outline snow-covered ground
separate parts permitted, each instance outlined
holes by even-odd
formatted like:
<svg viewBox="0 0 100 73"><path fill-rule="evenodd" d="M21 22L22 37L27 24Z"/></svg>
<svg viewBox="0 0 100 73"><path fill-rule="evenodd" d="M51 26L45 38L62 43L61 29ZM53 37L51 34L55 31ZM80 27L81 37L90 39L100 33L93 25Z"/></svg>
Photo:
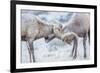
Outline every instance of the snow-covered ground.
<svg viewBox="0 0 100 73"><path fill-rule="evenodd" d="M73 46L73 41L71 45L69 45L66 43L65 43L62 41L56 38L51 41L48 43L46 43L44 38L41 38L39 39L35 41L34 41L33 45L35 50L35 54L36 62L48 62L63 61L68 61L73 60L73 56L72 58L71 53ZM30 62L29 59L29 55L28 50L26 44L26 42L22 41L22 48L20 49L22 49L21 53L22 53L21 57L22 63L29 63ZM78 47L77 58L74 60L84 60L83 54L84 54L83 42L81 41L84 39L80 38L79 39L78 43ZM87 42L87 59L89 59L90 55L89 57L90 54L90 50L88 40Z"/></svg>

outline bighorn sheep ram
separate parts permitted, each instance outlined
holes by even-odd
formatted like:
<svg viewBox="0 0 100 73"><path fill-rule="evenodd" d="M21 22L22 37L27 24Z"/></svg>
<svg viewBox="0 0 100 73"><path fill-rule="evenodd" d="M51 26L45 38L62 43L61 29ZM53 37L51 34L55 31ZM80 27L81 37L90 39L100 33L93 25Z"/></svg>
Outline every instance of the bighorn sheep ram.
<svg viewBox="0 0 100 73"><path fill-rule="evenodd" d="M78 37L76 33L72 32L63 33L65 32L61 30L63 29L62 28L58 26L54 26L53 30L56 37L60 39L66 43L69 44L71 44L72 41L74 41L72 52L72 54L70 54L74 57L72 58L76 58L77 52L78 41ZM74 52L75 52L75 53L74 54Z"/></svg>
<svg viewBox="0 0 100 73"><path fill-rule="evenodd" d="M68 24L61 30L65 33L71 32L75 32L73 33L76 34L80 37L83 37L83 41L84 51L84 57L85 59L87 55L86 54L86 45L87 35L89 38L89 42L90 40L90 14L88 13L74 13L71 18L68 22L69 23L65 23ZM63 38L65 40L63 41L69 42L67 40ZM77 55L76 53L75 58ZM72 53L74 52L73 50ZM74 44L75 44L75 43L74 42Z"/></svg>
<svg viewBox="0 0 100 73"><path fill-rule="evenodd" d="M48 38L48 42L49 41L55 37L55 35L53 33L53 27L56 25L49 25L45 22L44 22L38 17L34 17L34 19L32 23L28 22L24 23L22 23L21 32L21 36L22 40L28 41L27 42L28 49L30 56L30 62L33 62L31 61L35 62L36 60L35 61L34 50L33 41L42 37L46 38L47 40ZM61 26L62 25L59 25L59 29Z"/></svg>

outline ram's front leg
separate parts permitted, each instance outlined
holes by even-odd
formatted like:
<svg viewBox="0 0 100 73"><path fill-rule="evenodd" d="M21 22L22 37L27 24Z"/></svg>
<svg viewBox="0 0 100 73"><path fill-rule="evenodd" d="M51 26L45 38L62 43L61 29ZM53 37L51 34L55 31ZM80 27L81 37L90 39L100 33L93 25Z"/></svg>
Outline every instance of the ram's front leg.
<svg viewBox="0 0 100 73"><path fill-rule="evenodd" d="M86 58L87 57L86 52L86 43L87 37L87 33L85 33L83 38L83 42L84 50L84 58Z"/></svg>
<svg viewBox="0 0 100 73"><path fill-rule="evenodd" d="M77 50L78 42L77 38L74 38L74 42L72 52L73 58L76 59L77 55Z"/></svg>
<svg viewBox="0 0 100 73"><path fill-rule="evenodd" d="M32 55L31 50L29 44L29 42L27 40L26 43L28 50L29 54L30 64L32 61Z"/></svg>
<svg viewBox="0 0 100 73"><path fill-rule="evenodd" d="M34 38L33 40L32 38L28 40L29 46L31 51L32 59L33 62L36 62L35 58L34 49L34 45L33 47Z"/></svg>
<svg viewBox="0 0 100 73"><path fill-rule="evenodd" d="M71 56L75 55L74 54L75 48L75 42L74 40L73 45Z"/></svg>

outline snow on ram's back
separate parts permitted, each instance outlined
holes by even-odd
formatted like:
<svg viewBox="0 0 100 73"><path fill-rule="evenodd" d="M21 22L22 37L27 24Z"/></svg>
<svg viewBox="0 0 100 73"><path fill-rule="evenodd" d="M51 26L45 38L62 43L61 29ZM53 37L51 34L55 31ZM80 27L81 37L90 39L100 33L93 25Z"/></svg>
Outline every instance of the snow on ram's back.
<svg viewBox="0 0 100 73"><path fill-rule="evenodd" d="M34 50L35 62L52 62L56 61L54 62L61 61L69 61L74 60L72 56L71 57L72 53L71 55L73 48L73 43L75 42L72 42L69 44L60 39L56 37L51 40L47 43L44 37L40 37L40 38L33 41ZM64 24L68 22L70 19L73 13L69 12L54 12L42 11L26 10L22 10L21 14L21 18L22 24L26 24L26 23L31 25L34 21L33 20L36 15L37 18L37 16L44 22L48 23L47 26L48 24L51 25L54 20L61 24L63 25L61 26L65 26ZM27 43L26 41L22 41L21 54L21 62L24 63L30 63L30 56L28 48ZM83 42L83 38L78 37L77 55L76 60L84 60L84 56L83 58L84 52L83 52L84 50ZM86 44L87 52L86 50L87 56L86 60L87 58L88 60L90 56L90 52L88 40L87 38ZM23 27L22 29L24 29Z"/></svg>

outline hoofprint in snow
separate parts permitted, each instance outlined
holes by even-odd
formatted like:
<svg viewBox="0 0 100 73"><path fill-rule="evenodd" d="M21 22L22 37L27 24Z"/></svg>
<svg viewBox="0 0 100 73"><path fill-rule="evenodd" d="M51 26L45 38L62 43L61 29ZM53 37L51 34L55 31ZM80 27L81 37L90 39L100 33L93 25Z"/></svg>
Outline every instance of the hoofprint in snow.
<svg viewBox="0 0 100 73"><path fill-rule="evenodd" d="M34 41L33 45L35 50L34 49L35 53L36 62L51 62L64 61L79 60L84 60L83 54L84 56L84 52L83 41L82 43L83 39L82 38L78 38L78 48L77 51L78 49L77 54L77 58L75 59L73 59L72 55L71 57L71 53L73 46L73 42L70 44L72 45L70 45L66 43L65 43L59 39L56 38L52 40L48 43L46 43L44 38L40 38L40 39ZM22 41L22 42L21 46L22 44L21 51L21 63L30 63L28 49L27 50L26 42ZM89 43L87 39L86 45L87 43L86 47L87 45L86 49L87 47L86 51L87 49L87 58L86 59L88 60L90 56L90 52Z"/></svg>

